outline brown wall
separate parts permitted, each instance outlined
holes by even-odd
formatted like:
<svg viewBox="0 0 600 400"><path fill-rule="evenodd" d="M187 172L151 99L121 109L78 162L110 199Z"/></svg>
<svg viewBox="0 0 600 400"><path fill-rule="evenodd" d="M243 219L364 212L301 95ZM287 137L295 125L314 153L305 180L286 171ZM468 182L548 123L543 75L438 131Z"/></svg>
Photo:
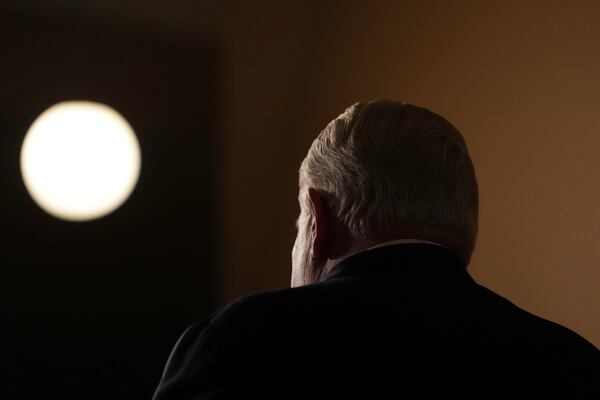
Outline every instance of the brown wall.
<svg viewBox="0 0 600 400"><path fill-rule="evenodd" d="M226 14L225 53L224 135L221 145L222 250L222 303L254 291L286 286L289 282L290 252L295 232L292 224L298 210L296 201L297 169L313 138L326 123L354 101L385 97L395 98L425 106L447 117L463 132L471 151L480 181L481 205L480 234L470 271L478 281L534 313L567 325L600 347L600 211L599 161L596 150L600 145L600 2L447 2L357 1L331 2L230 1Z"/></svg>

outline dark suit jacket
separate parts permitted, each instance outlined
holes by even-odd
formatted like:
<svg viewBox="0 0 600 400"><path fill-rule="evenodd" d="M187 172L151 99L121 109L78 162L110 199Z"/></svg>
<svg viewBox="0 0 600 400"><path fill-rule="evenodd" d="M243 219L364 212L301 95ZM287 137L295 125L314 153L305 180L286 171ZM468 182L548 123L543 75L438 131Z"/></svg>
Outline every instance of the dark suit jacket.
<svg viewBox="0 0 600 400"><path fill-rule="evenodd" d="M219 312L188 328L176 344L155 394L154 400L300 398L304 399L373 398L536 398L549 397L600 399L600 351L571 330L528 313L502 297L479 285L471 278L456 255L441 247L424 244L404 244L370 250L346 259L332 270L323 282L299 288L282 290L250 296L234 302Z"/></svg>

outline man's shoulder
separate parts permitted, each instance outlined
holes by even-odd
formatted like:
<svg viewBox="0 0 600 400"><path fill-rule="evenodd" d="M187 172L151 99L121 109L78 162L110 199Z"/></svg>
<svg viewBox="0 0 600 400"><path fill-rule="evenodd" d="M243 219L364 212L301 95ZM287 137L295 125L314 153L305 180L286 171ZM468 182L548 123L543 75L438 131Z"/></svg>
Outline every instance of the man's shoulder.
<svg viewBox="0 0 600 400"><path fill-rule="evenodd" d="M249 324L256 325L257 322L265 323L269 321L281 321L286 320L301 313L305 310L309 310L318 297L317 293L323 290L325 285L319 284L295 288L291 288L272 290L257 293L241 297L230 303L217 312L212 317L211 322L214 326L226 328L233 328L243 326Z"/></svg>
<svg viewBox="0 0 600 400"><path fill-rule="evenodd" d="M533 348L538 348L548 354L562 353L562 356L570 355L574 357L581 355L594 360L600 366L600 350L578 333L564 325L533 313L515 304L504 297L482 286L478 285L480 292L492 302L497 312L491 312L495 323L516 331L515 341L521 339L525 343Z"/></svg>
<svg viewBox="0 0 600 400"><path fill-rule="evenodd" d="M534 327L535 331L539 333L538 337L541 345L558 350L562 348L561 357L577 359L582 357L591 361L594 360L598 372L600 372L600 350L580 334L568 327L557 322L547 319L524 310L521 311L529 317Z"/></svg>

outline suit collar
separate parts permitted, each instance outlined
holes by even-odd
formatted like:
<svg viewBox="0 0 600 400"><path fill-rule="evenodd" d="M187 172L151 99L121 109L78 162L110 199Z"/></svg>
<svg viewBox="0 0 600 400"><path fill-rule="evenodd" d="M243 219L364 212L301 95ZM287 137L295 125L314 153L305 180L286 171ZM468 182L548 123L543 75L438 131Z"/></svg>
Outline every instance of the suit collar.
<svg viewBox="0 0 600 400"><path fill-rule="evenodd" d="M422 276L433 279L454 276L465 276L471 279L466 270L466 266L457 253L449 249L434 244L420 243L404 243L374 248L361 252L345 259L333 268L326 276L326 280L349 276L382 274Z"/></svg>

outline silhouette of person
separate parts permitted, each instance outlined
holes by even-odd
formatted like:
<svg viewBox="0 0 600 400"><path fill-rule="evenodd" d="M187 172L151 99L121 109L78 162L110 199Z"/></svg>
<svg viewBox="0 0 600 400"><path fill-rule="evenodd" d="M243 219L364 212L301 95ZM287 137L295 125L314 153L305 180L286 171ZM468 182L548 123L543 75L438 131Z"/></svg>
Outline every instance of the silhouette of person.
<svg viewBox="0 0 600 400"><path fill-rule="evenodd" d="M301 211L297 221L297 236L292 253L292 288L253 295L241 299L188 328L176 343L153 398L157 400L231 398L329 398L518 398L539 398L543 396L600 399L600 351L573 331L527 312L475 282L466 270L475 246L478 223L478 186L473 165L462 135L446 119L424 108L391 100L377 100L353 105L326 126L313 143L299 170L299 201Z"/></svg>

